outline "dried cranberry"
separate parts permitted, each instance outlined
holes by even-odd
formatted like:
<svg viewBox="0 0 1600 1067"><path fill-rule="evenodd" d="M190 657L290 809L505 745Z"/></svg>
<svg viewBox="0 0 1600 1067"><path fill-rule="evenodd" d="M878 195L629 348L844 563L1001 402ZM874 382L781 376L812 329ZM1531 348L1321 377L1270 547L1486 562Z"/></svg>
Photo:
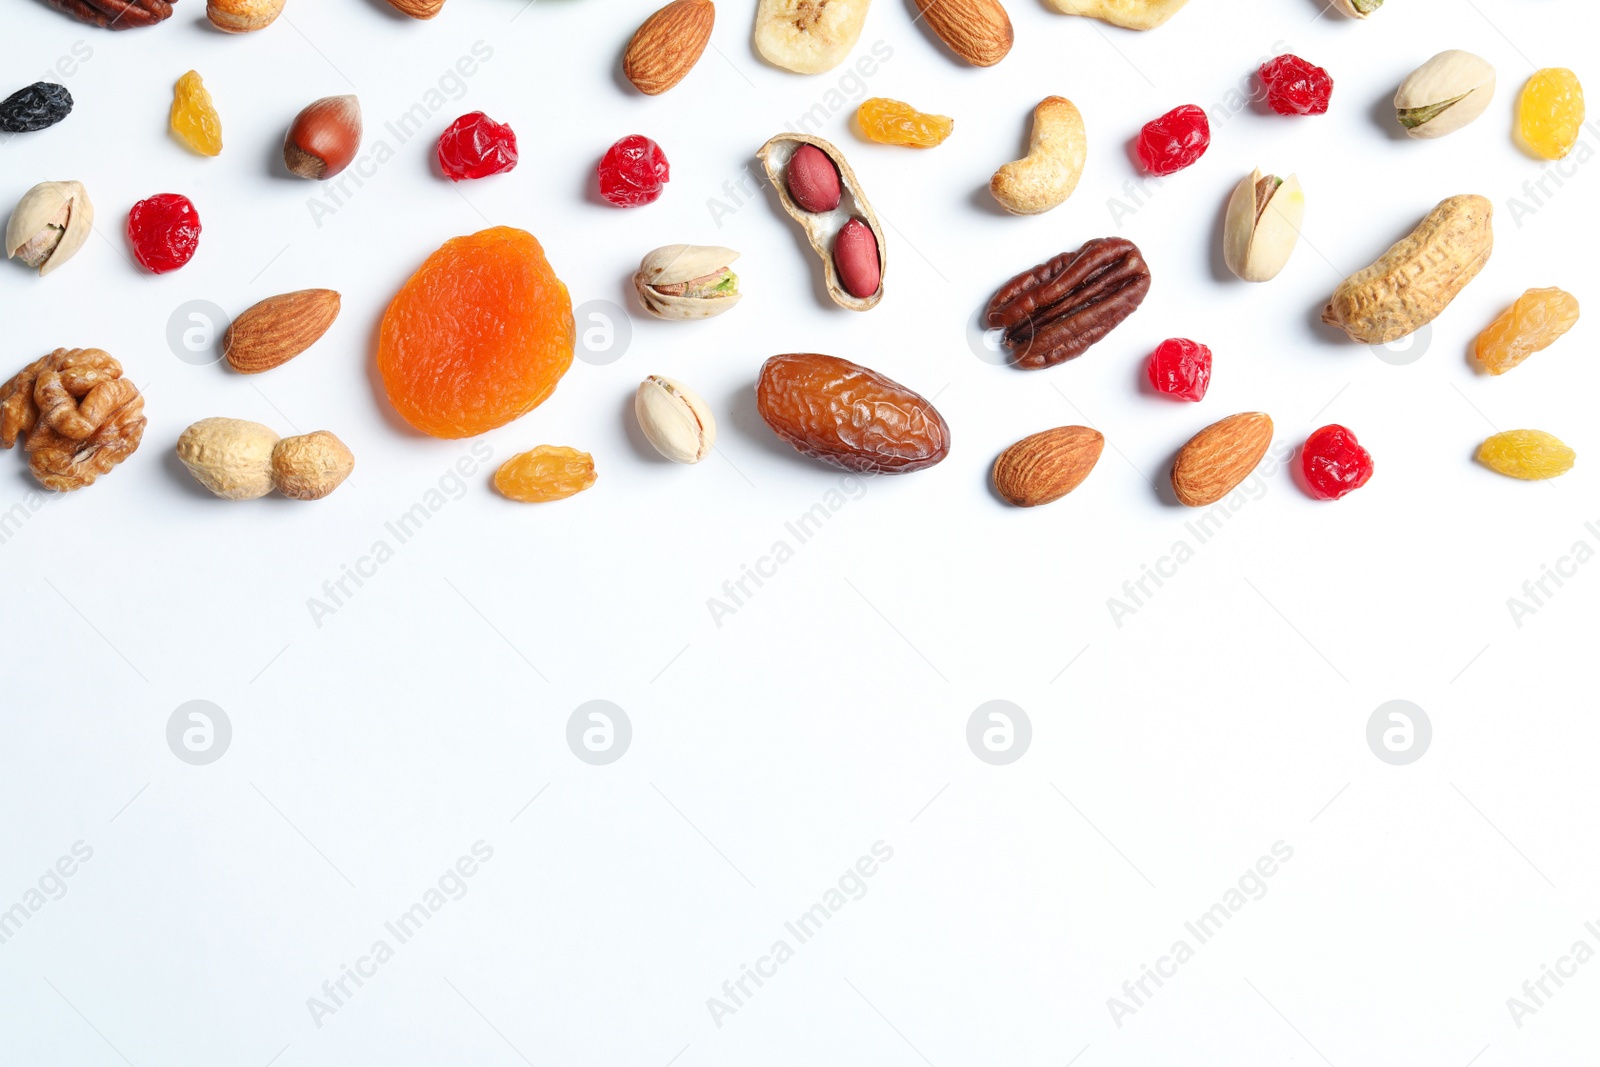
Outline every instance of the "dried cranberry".
<svg viewBox="0 0 1600 1067"><path fill-rule="evenodd" d="M1212 353L1207 346L1188 339L1174 338L1162 342L1150 356L1147 365L1147 374L1152 385L1159 393L1191 401L1200 401L1208 389L1212 367Z"/></svg>
<svg viewBox="0 0 1600 1067"><path fill-rule="evenodd" d="M516 135L509 125L497 123L480 111L463 115L452 123L440 137L437 150L439 163L445 175L453 181L481 178L513 170L519 160Z"/></svg>
<svg viewBox="0 0 1600 1067"><path fill-rule="evenodd" d="M653 202L660 197L664 185L669 179L669 164L659 145L649 138L639 135L630 135L619 140L608 149L598 166L600 193L609 203L621 207L639 206Z"/></svg>
<svg viewBox="0 0 1600 1067"><path fill-rule="evenodd" d="M1333 83L1328 71L1292 54L1286 54L1264 64L1259 68L1258 75L1267 92L1267 102L1274 112L1284 115L1301 115L1324 114L1328 109Z"/></svg>
<svg viewBox="0 0 1600 1067"><path fill-rule="evenodd" d="M1313 431L1301 450L1301 466L1312 497L1325 500L1336 500L1363 486L1373 474L1374 464L1370 453L1361 446L1352 432L1342 425L1332 424Z"/></svg>
<svg viewBox="0 0 1600 1067"><path fill-rule="evenodd" d="M1150 122L1142 128L1136 144L1137 153L1141 163L1152 175L1162 176L1172 174L1195 163L1209 147L1211 137L1208 119L1203 109L1194 105L1183 105Z"/></svg>
<svg viewBox="0 0 1600 1067"><path fill-rule="evenodd" d="M194 256L201 231L201 223L192 201L179 194L164 193L137 202L129 213L127 230L137 261L147 269L158 274L173 271L185 265Z"/></svg>

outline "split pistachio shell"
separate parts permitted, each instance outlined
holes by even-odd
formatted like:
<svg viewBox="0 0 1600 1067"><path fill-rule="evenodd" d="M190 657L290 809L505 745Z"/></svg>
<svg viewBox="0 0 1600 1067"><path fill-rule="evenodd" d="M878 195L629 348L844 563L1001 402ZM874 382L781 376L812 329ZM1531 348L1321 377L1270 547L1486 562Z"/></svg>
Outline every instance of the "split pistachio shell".
<svg viewBox="0 0 1600 1067"><path fill-rule="evenodd" d="M1365 19L1378 10L1383 4L1384 0L1334 0L1334 6L1340 11L1348 16L1360 19Z"/></svg>
<svg viewBox="0 0 1600 1067"><path fill-rule="evenodd" d="M642 430L654 448L664 457L675 462L689 464L698 463L710 454L716 435L716 425L712 413L701 397L682 383L666 377L652 375L639 384L635 400L635 413Z"/></svg>
<svg viewBox="0 0 1600 1067"><path fill-rule="evenodd" d="M42 182L27 192L11 215L6 228L5 241L7 259L19 257L29 266L37 268L41 276L48 274L72 257L85 244L92 229L93 209L84 186L77 181Z"/></svg>
<svg viewBox="0 0 1600 1067"><path fill-rule="evenodd" d="M1462 128L1482 115L1491 101L1496 88L1496 73L1492 65L1476 55L1461 50L1449 50L1435 56L1416 70L1403 81L1394 99L1397 118L1410 136L1417 138L1437 138Z"/></svg>
<svg viewBox="0 0 1600 1067"><path fill-rule="evenodd" d="M656 249L644 257L633 279L642 304L651 314L664 319L686 320L710 317L723 313L736 304L740 298L737 276L728 266L740 257L738 252L724 247L677 244Z"/></svg>
<svg viewBox="0 0 1600 1067"><path fill-rule="evenodd" d="M1280 273L1295 248L1304 216L1305 197L1297 177L1292 175L1285 179L1263 174L1258 168L1237 185L1228 205L1224 231L1224 259L1229 269L1243 281L1267 282Z"/></svg>

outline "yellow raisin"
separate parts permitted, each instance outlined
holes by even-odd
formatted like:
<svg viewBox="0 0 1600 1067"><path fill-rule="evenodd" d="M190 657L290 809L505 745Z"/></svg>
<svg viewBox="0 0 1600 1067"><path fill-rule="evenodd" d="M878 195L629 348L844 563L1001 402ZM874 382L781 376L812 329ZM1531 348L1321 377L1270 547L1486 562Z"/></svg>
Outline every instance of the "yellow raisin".
<svg viewBox="0 0 1600 1067"><path fill-rule="evenodd" d="M1477 337L1475 354L1491 375L1499 375L1519 364L1532 354L1549 346L1572 328L1579 319L1580 310L1576 298L1558 288L1529 289Z"/></svg>
<svg viewBox="0 0 1600 1067"><path fill-rule="evenodd" d="M1562 68L1546 68L1536 72L1525 85L1519 103L1519 134L1525 145L1538 157L1553 160L1564 158L1576 144L1585 118L1585 107L1582 87L1576 75L1570 70Z"/></svg>
<svg viewBox="0 0 1600 1067"><path fill-rule="evenodd" d="M936 146L944 141L953 130L953 119L945 116L922 113L906 103L885 98L870 98L861 104L857 113L858 122L867 138L877 143L909 146L923 148Z"/></svg>
<svg viewBox="0 0 1600 1067"><path fill-rule="evenodd" d="M495 488L503 495L513 500L532 503L554 501L574 495L592 486L597 478L592 455L569 447L542 445L529 451L513 456L498 469L494 477Z"/></svg>
<svg viewBox="0 0 1600 1067"><path fill-rule="evenodd" d="M220 116L198 73L192 70L182 75L176 84L170 116L170 125L173 132L192 149L201 155L218 156L223 148Z"/></svg>
<svg viewBox="0 0 1600 1067"><path fill-rule="evenodd" d="M1485 440L1478 451L1478 460L1493 470L1506 476L1528 480L1541 480L1558 476L1570 470L1575 463L1575 452L1554 436L1543 431L1522 429L1498 433Z"/></svg>

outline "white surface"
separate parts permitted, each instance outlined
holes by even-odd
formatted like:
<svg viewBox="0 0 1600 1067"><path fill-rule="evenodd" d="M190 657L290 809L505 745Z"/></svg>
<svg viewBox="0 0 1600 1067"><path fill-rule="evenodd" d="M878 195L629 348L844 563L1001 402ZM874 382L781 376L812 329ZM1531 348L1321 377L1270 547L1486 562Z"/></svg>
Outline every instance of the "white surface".
<svg viewBox="0 0 1600 1067"><path fill-rule="evenodd" d="M86 181L102 237L50 279L0 269L8 367L67 344L111 349L146 392L150 422L142 450L93 489L45 503L0 544L5 728L0 753L0 909L11 906L80 839L94 854L0 951L0 1063L25 1065L742 1063L1009 1064L1572 1064L1593 1047L1600 964L1587 965L1518 1029L1505 1003L1599 920L1592 663L1600 563L1588 563L1518 629L1505 601L1597 529L1594 332L1589 322L1502 380L1474 374L1465 347L1525 287L1561 284L1593 305L1597 132L1537 214L1513 224L1507 202L1546 170L1508 140L1515 97L1533 64L1589 68L1594 17L1580 0L1393 3L1365 24L1318 14L1317 0L1198 0L1160 31L1136 36L1014 0L1017 48L991 71L958 66L896 0L877 0L855 56L891 49L872 77L788 75L751 53L751 4L725 1L707 57L665 97L641 99L615 71L623 44L655 0L454 0L428 25L390 17L380 0L291 0L286 20L246 39L208 32L196 0L163 27L113 36L29 3L6 5L0 67L20 87L84 41L68 122L0 146L0 201L47 177ZM442 240L496 222L534 231L576 297L633 305L628 278L644 251L677 240L737 247L746 297L730 315L697 324L634 320L632 348L606 367L577 362L548 404L484 438L494 455L458 487L449 472L470 444L422 439L398 427L372 389L374 327L393 291ZM956 449L933 471L871 482L719 628L705 604L841 479L780 446L754 414L751 386L765 356L799 349L854 357L937 399ZM1136 614L1115 625L1105 602L1171 550L1194 518L1153 492L1177 446L1206 422L1253 408L1272 413L1284 449L1324 422L1349 424L1378 459L1372 484L1339 504L1313 503L1281 471ZM887 298L866 316L826 305L803 236L763 193L716 226L707 208L766 138L820 102L891 235ZM1314 322L1338 277L1369 262L1443 196L1472 190L1496 202L1498 250L1414 364L1393 367ZM1139 242L1156 276L1145 308L1081 360L1040 374L987 365L968 348L968 324L998 283L1050 255L1114 231ZM207 499L170 456L180 430L211 414L339 433L358 456L354 479L322 504ZM179 361L163 339L169 314L190 298L229 308L307 285L338 288L344 314L313 352L259 379ZM306 205L319 191L274 167L285 124L311 98L353 91L394 156L319 228ZM1276 282L1252 288L1217 276L1216 230L1229 190L1254 165L1301 174L1309 197L1305 243ZM1025 141L1031 106L1053 92L1079 103L1092 136L1088 173L1066 206L1032 220L998 216L985 182ZM1435 144L1400 140L1382 119L1400 78L1447 46L1482 53L1501 71L1500 95L1478 124ZM1099 470L1068 500L1030 513L1002 507L985 484L994 454L1025 432L1089 420L1111 441ZM649 372L683 379L715 406L721 455L694 469L657 462L630 424L633 386ZM1218 114L1209 154L1114 226L1108 204L1134 176L1125 147L1141 123L1187 101ZM705 1005L880 839L895 850L867 887L720 1029ZM1106 1004L1280 840L1295 852L1251 903L1119 1030ZM314 1025L312 998L481 839L494 858L337 1013ZM1338 80L1333 114L1302 120L1214 109L1277 46L1327 65ZM194 197L206 228L194 263L159 279L130 267L119 230L135 199L171 189ZM541 508L502 502L486 484L494 463L545 441L592 450L601 480L581 497ZM474 108L515 125L524 156L512 175L453 188L430 170L433 137ZM614 138L639 131L659 139L674 167L666 197L644 210L615 211L587 193L592 165ZM1470 461L1491 426L1547 428L1579 450L1579 467L1554 485L1506 481ZM855 98L888 95L957 117L955 136L930 153L865 145L848 125ZM1141 393L1142 357L1170 334L1208 341L1219 360L1210 396L1193 408ZM443 479L455 497L318 628L307 605ZM223 111L227 151L201 160L164 133L171 82L194 67ZM1382 764L1365 744L1367 717L1395 697L1417 701L1433 719L1433 749L1407 768ZM1017 702L1034 723L1032 749L1007 768L980 763L964 741L968 715L995 697ZM610 767L580 763L564 742L568 715L594 697L627 709L633 747ZM235 736L219 762L189 767L166 747L167 718L192 698L223 706ZM383 132L481 40L494 54L406 145ZM3 455L0 508L35 499L20 456Z"/></svg>

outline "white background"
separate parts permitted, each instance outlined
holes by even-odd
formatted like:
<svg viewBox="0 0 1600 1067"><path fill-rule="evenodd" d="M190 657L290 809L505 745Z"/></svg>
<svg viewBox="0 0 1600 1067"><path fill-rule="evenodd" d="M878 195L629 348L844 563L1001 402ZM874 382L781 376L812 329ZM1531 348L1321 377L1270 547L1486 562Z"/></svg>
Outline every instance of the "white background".
<svg viewBox="0 0 1600 1067"><path fill-rule="evenodd" d="M1487 1064L1592 1062L1600 963L1587 966L1519 1029L1505 1003L1600 919L1592 665L1600 565L1586 564L1518 628L1506 601L1596 530L1593 330L1589 324L1493 381L1469 363L1470 339L1526 287L1558 285L1594 302L1595 132L1520 224L1509 201L1547 171L1510 140L1516 94L1535 66L1581 66L1596 40L1582 0L1397 0L1366 23L1319 11L1319 0L1197 0L1159 31L1137 35L1013 0L1017 47L988 71L954 61L900 0L877 0L851 63L880 42L891 54L871 76L797 76L765 65L750 48L753 4L725 0L706 57L677 89L647 100L620 79L619 55L652 0L453 0L428 24L395 17L381 0L295 0L271 29L236 39L210 31L195 0L162 26L112 35L32 3L7 3L0 43L6 93L78 51L68 121L0 145L0 202L45 179L82 179L97 205L96 238L51 278L0 268L6 373L60 345L108 348L145 392L150 423L138 454L90 489L40 504L20 453L0 455L0 508L28 512L1 544L0 909L11 907L80 839L94 854L0 951L0 1064L727 1064ZM374 387L374 330L396 288L444 240L497 223L531 230L578 302L609 299L633 312L631 347L607 366L577 361L547 404L483 438L494 457L320 627L308 607L470 451L405 429ZM777 441L755 415L752 384L765 357L809 349L857 359L934 398L953 428L953 454L930 472L873 480L804 546L783 528L841 482ZM1284 450L1327 421L1349 425L1377 458L1372 483L1338 504L1313 502L1282 468L1134 614L1114 623L1106 601L1192 534L1161 486L1174 451L1204 424L1245 409L1270 412ZM851 159L890 236L886 299L863 316L826 303L804 237L764 191L718 221L711 208L761 144L833 93L825 135ZM1495 257L1436 325L1425 356L1396 366L1316 322L1326 295L1447 195L1483 193L1497 205ZM1111 232L1137 241L1155 274L1144 308L1080 360L1031 374L977 358L970 323L1000 282L1050 256ZM183 427L215 414L338 433L358 457L352 480L323 503L218 501L201 492L171 455ZM343 293L343 315L312 352L260 378L180 361L164 339L174 309L201 298L235 313L267 295L317 285ZM280 170L282 131L310 99L352 91L393 157L318 226L315 187ZM1041 218L1004 217L985 191L990 172L1022 151L1032 106L1049 93L1074 99L1089 125L1089 169L1071 201ZM1247 287L1219 267L1219 219L1231 187L1254 166L1302 176L1309 202L1302 245L1277 281ZM659 323L637 313L628 279L643 252L678 240L738 248L744 302L708 323ZM1398 137L1387 101L1406 72L1450 46L1481 53L1500 70L1500 93L1478 123L1438 143ZM1109 445L1093 476L1067 500L1030 512L1004 507L986 484L996 452L1026 433L1071 422L1101 428ZM656 372L703 392L721 424L717 456L692 469L659 462L631 423L634 384ZM895 853L813 941L718 1028L706 1005L880 839ZM306 1005L480 839L495 850L467 887L319 1028ZM1280 840L1295 850L1266 888L1119 1029L1106 1005ZM1142 123L1183 102L1212 112L1213 148L1128 214L1129 141ZM166 190L192 196L206 227L193 263L157 278L131 265L122 231L133 201ZM478 108L516 127L523 157L513 174L452 187L433 169L432 140L456 115ZM493 465L541 442L592 451L600 481L564 503L515 506L487 485ZM1337 83L1330 115L1290 120L1227 101L1276 48L1328 66ZM613 139L638 131L663 144L673 179L656 205L622 212L596 200L591 168ZM1578 468L1550 485L1505 480L1471 460L1484 435L1521 426L1553 431L1579 451ZM864 144L850 117L863 95L892 96L956 118L955 135L928 153ZM1144 355L1169 335L1202 339L1217 353L1210 395L1192 407L1141 390ZM200 159L165 132L172 81L198 69L223 113L226 151ZM1433 747L1412 766L1387 766L1367 748L1366 720L1389 699L1414 700L1433 720ZM967 717L989 699L1013 700L1032 718L1032 747L1011 766L986 765L966 745ZM627 710L633 745L609 767L581 763L564 740L573 709L599 697ZM194 698L225 708L233 744L209 767L182 763L165 742L168 716ZM385 131L481 40L493 53L408 144ZM718 627L706 603L782 538L795 556Z"/></svg>

